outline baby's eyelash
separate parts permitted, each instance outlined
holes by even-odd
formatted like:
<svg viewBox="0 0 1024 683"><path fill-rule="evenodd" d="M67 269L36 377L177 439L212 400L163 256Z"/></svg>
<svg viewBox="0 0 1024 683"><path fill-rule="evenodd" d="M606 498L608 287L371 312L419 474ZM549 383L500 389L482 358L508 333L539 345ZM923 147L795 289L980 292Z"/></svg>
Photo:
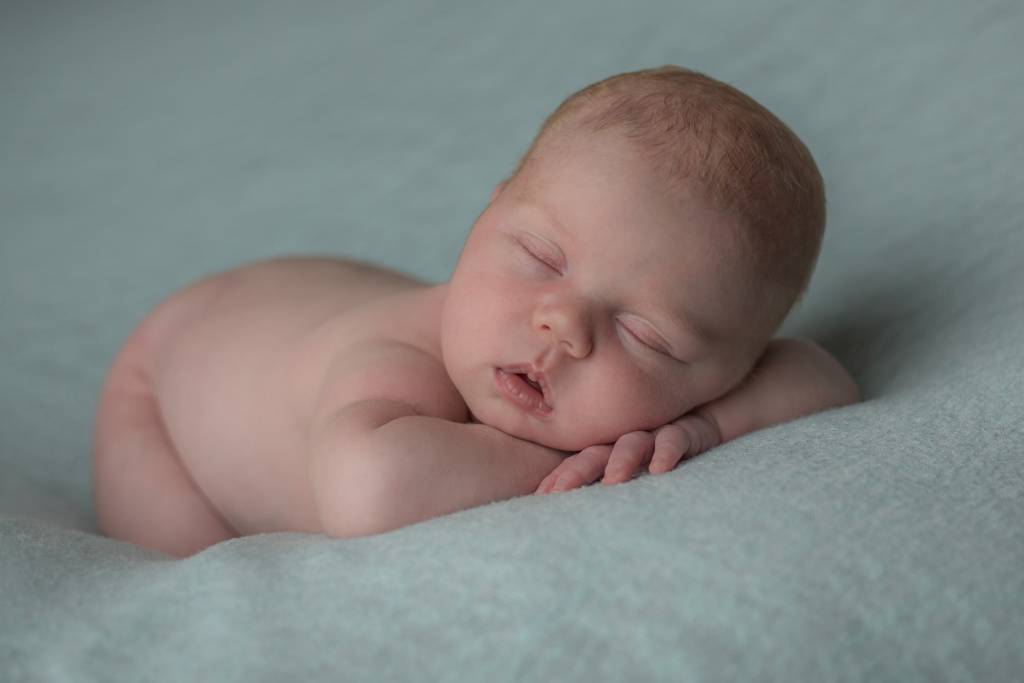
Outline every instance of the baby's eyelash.
<svg viewBox="0 0 1024 683"><path fill-rule="evenodd" d="M554 259L548 255L540 252L538 248L529 244L521 237L517 237L516 241L518 245L529 257L552 270L558 271L559 268Z"/></svg>
<svg viewBox="0 0 1024 683"><path fill-rule="evenodd" d="M540 262L546 265L551 265L547 261L532 250L522 242L520 240L519 245L523 250L526 254L535 260Z"/></svg>
<svg viewBox="0 0 1024 683"><path fill-rule="evenodd" d="M620 322L621 326L630 337L638 343L650 350L665 355L669 355L669 352L659 343L635 331L627 325Z"/></svg>

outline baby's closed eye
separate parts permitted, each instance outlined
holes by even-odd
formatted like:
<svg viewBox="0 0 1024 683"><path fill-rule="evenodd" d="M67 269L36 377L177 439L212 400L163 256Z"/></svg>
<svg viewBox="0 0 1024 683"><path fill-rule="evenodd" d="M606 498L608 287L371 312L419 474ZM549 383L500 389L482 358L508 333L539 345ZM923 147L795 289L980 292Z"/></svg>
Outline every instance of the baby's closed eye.
<svg viewBox="0 0 1024 683"><path fill-rule="evenodd" d="M667 345L654 330L638 319L631 316L622 316L617 321L617 325L626 341L635 346L667 356L671 355Z"/></svg>
<svg viewBox="0 0 1024 683"><path fill-rule="evenodd" d="M525 256L541 266L559 274L565 271L565 261L564 257L557 248L534 236L523 233L515 237L518 246Z"/></svg>

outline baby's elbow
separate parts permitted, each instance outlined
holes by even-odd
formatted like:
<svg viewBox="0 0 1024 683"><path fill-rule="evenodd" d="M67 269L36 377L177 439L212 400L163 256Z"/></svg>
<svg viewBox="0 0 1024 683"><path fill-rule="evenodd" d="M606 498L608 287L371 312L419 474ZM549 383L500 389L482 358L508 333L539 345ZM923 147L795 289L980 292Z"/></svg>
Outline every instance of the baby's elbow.
<svg viewBox="0 0 1024 683"><path fill-rule="evenodd" d="M835 407L839 407L849 405L860 402L862 399L859 389L851 376L842 368L842 379L837 384L834 397Z"/></svg>
<svg viewBox="0 0 1024 683"><path fill-rule="evenodd" d="M309 476L321 528L329 538L350 538L384 533L417 521L410 513L410 497L408 477L395 460L374 452L370 444L356 442L335 450L326 466L311 467Z"/></svg>
<svg viewBox="0 0 1024 683"><path fill-rule="evenodd" d="M820 378L815 384L817 394L815 412L843 407L859 402L861 398L858 387L846 369L836 360L829 356L819 369Z"/></svg>
<svg viewBox="0 0 1024 683"><path fill-rule="evenodd" d="M838 360L818 345L810 341L801 339L784 339L773 342L775 355L795 369L795 376L800 378L794 386L801 392L808 392L808 397L814 401L814 411L836 408L856 403L861 400L859 389L850 375Z"/></svg>
<svg viewBox="0 0 1024 683"><path fill-rule="evenodd" d="M823 377L819 385L824 395L823 400L824 408L837 408L856 403L861 400L860 392L854 380L842 364L824 350L819 351L823 356L819 371Z"/></svg>

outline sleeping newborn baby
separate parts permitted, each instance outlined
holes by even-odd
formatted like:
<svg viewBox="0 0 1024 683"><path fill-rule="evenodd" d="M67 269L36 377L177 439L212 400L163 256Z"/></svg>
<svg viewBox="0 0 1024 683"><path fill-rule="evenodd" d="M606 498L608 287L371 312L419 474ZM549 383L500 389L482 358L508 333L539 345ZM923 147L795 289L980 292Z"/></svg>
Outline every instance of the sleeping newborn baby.
<svg viewBox="0 0 1024 683"><path fill-rule="evenodd" d="M251 265L201 281L160 304L133 332L114 361L100 399L94 442L95 497L99 521L106 534L181 557L239 535L279 531L322 532L337 538L377 533L466 508L530 493L564 491L595 482L622 483L642 469L663 474L695 454L749 432L858 399L854 383L834 359L809 341L771 339L810 277L824 228L824 189L811 155L792 132L759 104L727 85L681 68L669 67L611 77L572 96L548 119L514 174L497 188L470 233L450 281L433 286L366 264L334 259L284 259Z"/></svg>

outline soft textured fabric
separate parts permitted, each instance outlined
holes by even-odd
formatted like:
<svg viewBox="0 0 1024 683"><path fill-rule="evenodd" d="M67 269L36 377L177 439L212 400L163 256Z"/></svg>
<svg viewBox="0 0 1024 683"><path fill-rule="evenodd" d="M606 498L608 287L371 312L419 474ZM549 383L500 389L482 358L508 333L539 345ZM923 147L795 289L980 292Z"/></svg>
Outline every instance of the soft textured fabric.
<svg viewBox="0 0 1024 683"><path fill-rule="evenodd" d="M0 680L549 681L996 681L1024 679L1024 28L1024 5L1017 0L827 3L804 0L472 2L468 0L99 2L5 4L0 10ZM866 396L862 404L786 424L734 441L657 478L490 505L374 537L334 541L315 535L285 534L238 538L182 562L98 536L92 509L88 447L95 402L108 363L135 322L162 297L198 276L260 258L291 253L344 254L383 263L435 281L447 278L469 226L547 114L569 93L607 75L667 63L686 65L732 83L773 110L809 144L828 184L829 228L814 282L784 331L818 340L849 368Z"/></svg>

